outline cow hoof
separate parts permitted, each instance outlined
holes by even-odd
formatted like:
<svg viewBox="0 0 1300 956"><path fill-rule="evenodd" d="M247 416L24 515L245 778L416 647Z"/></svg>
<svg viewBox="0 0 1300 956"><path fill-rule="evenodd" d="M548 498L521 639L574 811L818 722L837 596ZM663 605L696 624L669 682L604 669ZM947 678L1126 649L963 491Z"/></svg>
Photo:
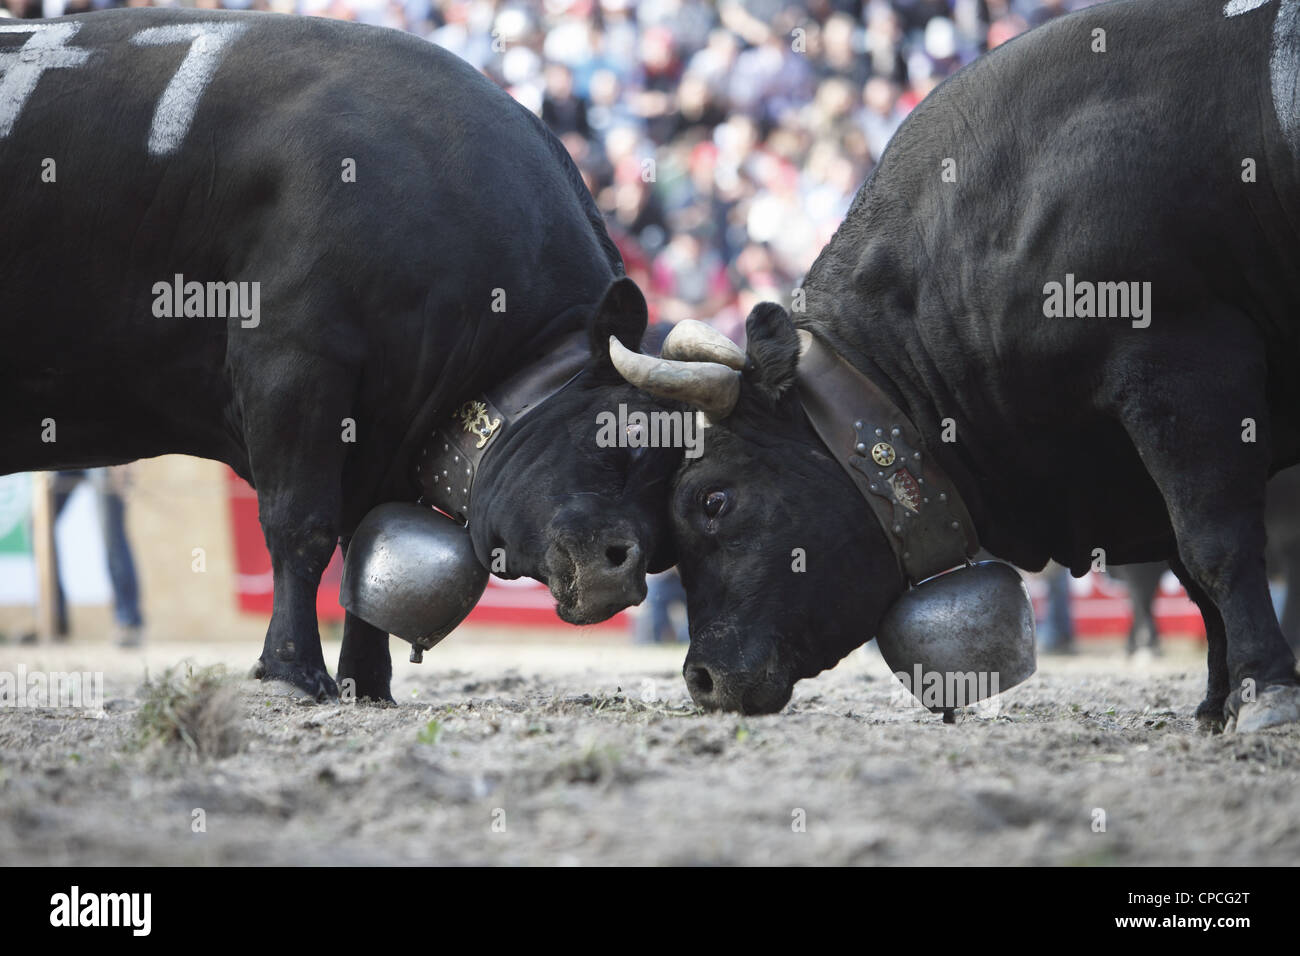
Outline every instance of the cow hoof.
<svg viewBox="0 0 1300 956"><path fill-rule="evenodd" d="M274 679L261 681L260 692L268 697L284 698L289 701L312 705L320 702L317 698L311 695L305 690L285 681Z"/></svg>
<svg viewBox="0 0 1300 956"><path fill-rule="evenodd" d="M1226 730L1241 733L1253 732L1272 727L1300 722L1300 687L1293 685L1272 685L1260 692L1255 700L1240 703L1236 715L1229 718Z"/></svg>
<svg viewBox="0 0 1300 956"><path fill-rule="evenodd" d="M342 700L388 705L396 705L388 682L373 680L367 680L359 677L354 678L340 672L339 676L340 696Z"/></svg>
<svg viewBox="0 0 1300 956"><path fill-rule="evenodd" d="M275 661L269 667L264 659L259 659L251 670L249 676L262 681L270 693L282 694L321 702L338 698L338 687L325 669L315 669L303 664Z"/></svg>
<svg viewBox="0 0 1300 956"><path fill-rule="evenodd" d="M1195 716L1199 729L1208 733L1222 733L1225 728L1225 702L1223 698L1214 699L1206 698L1196 709Z"/></svg>

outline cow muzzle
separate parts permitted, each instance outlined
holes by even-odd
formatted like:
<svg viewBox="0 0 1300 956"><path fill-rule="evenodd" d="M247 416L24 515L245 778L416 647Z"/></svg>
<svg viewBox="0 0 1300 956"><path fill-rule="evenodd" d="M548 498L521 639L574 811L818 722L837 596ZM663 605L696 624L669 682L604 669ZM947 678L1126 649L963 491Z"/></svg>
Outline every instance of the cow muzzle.
<svg viewBox="0 0 1300 956"><path fill-rule="evenodd" d="M683 668L683 675L692 698L697 705L707 711L723 711L754 715L777 713L790 701L795 681L794 675L782 664L775 643L757 666L732 665L702 649L710 643L706 638L693 640Z"/></svg>
<svg viewBox="0 0 1300 956"><path fill-rule="evenodd" d="M557 603L557 614L566 622L579 625L597 623L630 606L642 603L647 593L645 552L636 536L626 529L615 528L608 531L577 535L560 535L553 540L546 554L547 583Z"/></svg>

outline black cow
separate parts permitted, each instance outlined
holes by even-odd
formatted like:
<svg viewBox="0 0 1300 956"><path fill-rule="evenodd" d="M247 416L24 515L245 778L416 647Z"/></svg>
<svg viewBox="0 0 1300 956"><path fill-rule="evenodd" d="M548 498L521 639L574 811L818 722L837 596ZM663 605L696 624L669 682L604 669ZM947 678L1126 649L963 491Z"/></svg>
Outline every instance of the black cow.
<svg viewBox="0 0 1300 956"><path fill-rule="evenodd" d="M908 117L795 296L793 321L779 305L761 304L749 316L747 354L734 361L720 346L702 369L733 374L738 396L718 377L695 395L713 409L702 457L685 463L676 480L672 510L693 635L684 676L702 706L765 713L783 707L796 680L819 673L869 638L924 555L957 564L977 544L1025 569L1040 569L1050 557L1081 574L1102 548L1109 564L1168 559L1207 621L1210 682L1197 716L1242 730L1300 719L1300 684L1270 603L1264 568L1264 488L1269 475L1300 460L1300 129L1300 4L1293 0L1121 0L1068 15L994 50L942 84ZM863 432L856 397L870 393L883 430ZM877 492L896 510L900 534L866 505ZM833 376L843 402L828 394L831 365L844 360L849 372ZM666 348L685 367L709 355Z"/></svg>
<svg viewBox="0 0 1300 956"><path fill-rule="evenodd" d="M224 461L255 487L274 572L274 609L257 673L323 696L337 693L320 651L314 601L320 576L333 551L376 503L417 498L416 466L435 426L450 422L457 407L514 374L541 370L566 341L575 376L518 424L496 435L476 475L468 522L479 558L506 576L529 575L549 584L564 619L593 622L644 598L646 573L672 564L664 498L681 453L596 446L598 410L657 408L616 374L607 355L610 335L635 350L646 325L646 310L566 150L534 116L457 57L409 34L318 19L186 10L126 10L0 25L0 224L5 244L0 259L0 472L99 465L176 452ZM387 636L348 615L339 670L362 697L389 698Z"/></svg>
<svg viewBox="0 0 1300 956"><path fill-rule="evenodd" d="M1291 468L1275 476L1266 488L1265 527L1267 536L1266 565L1270 578L1282 580L1285 585L1285 598L1280 621L1283 633L1293 653L1300 653L1300 468ZM1159 631L1153 611L1154 600L1168 565L1162 562L1151 562L1110 569L1111 575L1126 584L1133 613L1133 622L1127 639L1127 652L1132 656L1141 646L1156 652L1160 649Z"/></svg>

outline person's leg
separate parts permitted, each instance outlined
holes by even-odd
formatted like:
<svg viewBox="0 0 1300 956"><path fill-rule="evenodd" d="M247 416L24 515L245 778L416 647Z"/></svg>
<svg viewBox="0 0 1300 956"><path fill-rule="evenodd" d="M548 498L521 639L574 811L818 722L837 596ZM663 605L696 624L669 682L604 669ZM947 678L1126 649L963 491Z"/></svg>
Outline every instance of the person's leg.
<svg viewBox="0 0 1300 956"><path fill-rule="evenodd" d="M1164 562L1149 562L1127 566L1116 577L1124 582L1128 589L1133 619L1128 639L1127 652L1131 656L1141 648L1150 650L1153 654L1159 652L1159 641L1158 626L1154 614L1154 602L1158 593L1160 582L1168 565Z"/></svg>
<svg viewBox="0 0 1300 956"><path fill-rule="evenodd" d="M57 527L58 520L76 487L86 475L81 469L56 472L53 485L54 523ZM56 638L62 640L69 636L69 626L65 594L62 585L57 552L57 536L52 534L52 545L54 552L55 573L54 578L56 628L55 633Z"/></svg>
<svg viewBox="0 0 1300 956"><path fill-rule="evenodd" d="M143 621L139 605L139 591L136 570L125 526L125 505L122 496L101 480L96 483L99 491L99 511L109 575L114 595L114 616L120 629L119 644L137 644Z"/></svg>
<svg viewBox="0 0 1300 956"><path fill-rule="evenodd" d="M1040 647L1046 653L1071 653L1074 647L1072 621L1070 609L1069 572L1065 567L1052 563L1042 572L1047 583L1047 606L1045 618L1040 629Z"/></svg>
<svg viewBox="0 0 1300 956"><path fill-rule="evenodd" d="M678 643L689 644L689 621L686 610L687 606L686 592L681 582L680 576L675 568L665 573L664 598L665 612L669 620L669 626L673 628L671 613L671 608L679 603L683 610L681 624L674 627L674 632Z"/></svg>
<svg viewBox="0 0 1300 956"><path fill-rule="evenodd" d="M647 575L647 595L643 605L643 611L637 618L634 636L634 642L638 644L648 644L657 643L667 620L666 612L661 599L662 586L661 581L663 575Z"/></svg>
<svg viewBox="0 0 1300 956"><path fill-rule="evenodd" d="M636 616L633 632L633 642L638 645L654 643L654 624L651 606L647 603L640 614Z"/></svg>
<svg viewBox="0 0 1300 956"><path fill-rule="evenodd" d="M672 632L671 618L669 613L670 601L666 592L665 582L658 580L656 585L650 610L652 618L653 634L653 642L657 643L666 641L666 635Z"/></svg>

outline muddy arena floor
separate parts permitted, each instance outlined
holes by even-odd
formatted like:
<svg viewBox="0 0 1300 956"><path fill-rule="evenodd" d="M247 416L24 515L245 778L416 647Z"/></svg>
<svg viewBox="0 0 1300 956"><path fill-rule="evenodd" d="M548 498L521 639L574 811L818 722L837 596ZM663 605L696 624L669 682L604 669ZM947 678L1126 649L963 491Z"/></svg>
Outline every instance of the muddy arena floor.
<svg viewBox="0 0 1300 956"><path fill-rule="evenodd" d="M1242 736L1201 734L1191 717L1205 683L1201 644L1176 640L1161 659L1127 662L1115 645L1090 645L1078 658L1042 658L1036 677L1002 695L996 713L967 711L950 727L903 696L874 650L857 651L834 671L801 683L783 714L757 718L702 714L691 705L680 675L682 646L637 647L562 631L563 642L460 632L412 666L394 640L396 707L309 703L270 694L252 680L237 685L243 744L235 755L199 761L181 750L137 744L142 678L185 659L245 673L260 647L155 643L134 653L97 643L43 648L0 644L0 670L104 671L104 710L0 708L0 863L19 864L1295 864L1300 858L1300 726ZM337 661L338 643L325 642L326 660Z"/></svg>

